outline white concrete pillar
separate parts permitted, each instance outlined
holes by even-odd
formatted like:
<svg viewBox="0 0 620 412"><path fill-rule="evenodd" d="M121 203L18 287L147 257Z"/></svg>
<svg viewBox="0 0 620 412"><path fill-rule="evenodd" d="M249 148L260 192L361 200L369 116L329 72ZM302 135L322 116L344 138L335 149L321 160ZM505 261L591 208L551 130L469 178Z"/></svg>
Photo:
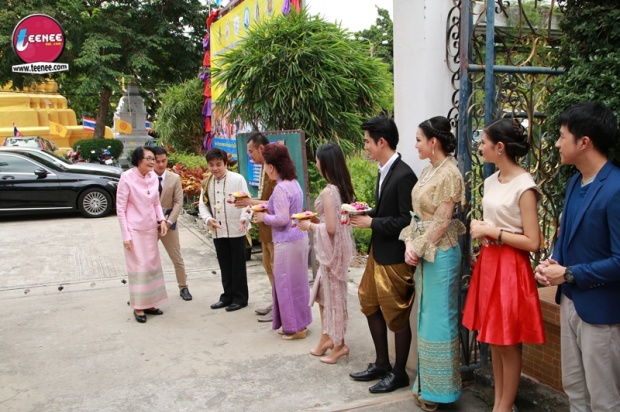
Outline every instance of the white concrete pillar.
<svg viewBox="0 0 620 412"><path fill-rule="evenodd" d="M400 135L400 142L398 149L407 163L411 166L418 176L428 162L419 160L415 144L415 134L419 123L431 117L441 115L446 116L452 106L451 99L453 91L451 83L451 74L446 63L446 33L448 13L453 6L453 0L393 0L394 48L395 119Z"/></svg>

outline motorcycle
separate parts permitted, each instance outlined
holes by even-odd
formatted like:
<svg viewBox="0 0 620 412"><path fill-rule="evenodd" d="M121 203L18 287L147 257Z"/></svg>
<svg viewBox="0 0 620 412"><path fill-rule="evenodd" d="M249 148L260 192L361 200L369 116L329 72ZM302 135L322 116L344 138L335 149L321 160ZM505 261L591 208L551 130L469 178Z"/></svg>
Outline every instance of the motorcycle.
<svg viewBox="0 0 620 412"><path fill-rule="evenodd" d="M110 150L111 146L106 147L108 148L101 148L96 156L92 156L96 159L90 162L96 162L107 165L112 166L120 166L113 157ZM95 155L95 150L91 150L91 154Z"/></svg>

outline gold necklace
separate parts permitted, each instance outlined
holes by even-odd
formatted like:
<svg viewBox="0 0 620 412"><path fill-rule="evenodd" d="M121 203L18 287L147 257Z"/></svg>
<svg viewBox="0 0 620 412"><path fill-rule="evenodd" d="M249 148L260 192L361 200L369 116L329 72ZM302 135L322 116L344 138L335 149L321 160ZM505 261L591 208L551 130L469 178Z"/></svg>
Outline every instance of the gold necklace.
<svg viewBox="0 0 620 412"><path fill-rule="evenodd" d="M420 186L423 186L431 180L432 178L441 167L449 158L449 156L447 156L437 167L433 169L422 178L420 182Z"/></svg>

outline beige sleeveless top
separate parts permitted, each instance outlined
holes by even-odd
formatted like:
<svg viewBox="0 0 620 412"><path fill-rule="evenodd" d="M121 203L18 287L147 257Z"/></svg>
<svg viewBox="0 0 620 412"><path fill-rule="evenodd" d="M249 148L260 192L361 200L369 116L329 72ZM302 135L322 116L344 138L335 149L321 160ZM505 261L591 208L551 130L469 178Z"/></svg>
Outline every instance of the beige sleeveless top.
<svg viewBox="0 0 620 412"><path fill-rule="evenodd" d="M529 173L524 173L514 178L510 182L504 183L499 182L499 170L484 181L484 194L482 202L483 206L484 221L506 231L521 234L523 233L523 223L519 203L520 198L523 193L530 189L534 190L538 202L540 202L542 195L540 190Z"/></svg>

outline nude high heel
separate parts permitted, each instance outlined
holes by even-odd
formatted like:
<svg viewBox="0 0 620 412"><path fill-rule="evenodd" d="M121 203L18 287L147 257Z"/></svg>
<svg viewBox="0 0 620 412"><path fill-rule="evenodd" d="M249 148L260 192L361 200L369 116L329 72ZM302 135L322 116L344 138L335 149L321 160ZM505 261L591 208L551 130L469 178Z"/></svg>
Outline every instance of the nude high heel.
<svg viewBox="0 0 620 412"><path fill-rule="evenodd" d="M310 353L315 356L321 356L325 355L326 351L334 348L333 340L329 339L319 347L311 349Z"/></svg>
<svg viewBox="0 0 620 412"><path fill-rule="evenodd" d="M421 398L422 397L413 393L413 396L416 403L423 411L429 412L433 412L437 411L438 407L438 403L427 401Z"/></svg>
<svg viewBox="0 0 620 412"><path fill-rule="evenodd" d="M303 329L303 330L296 332L293 334L284 334L280 337L285 340L289 340L306 339L307 329Z"/></svg>
<svg viewBox="0 0 620 412"><path fill-rule="evenodd" d="M324 363L331 364L336 364L339 360L340 358L344 356L347 364L348 364L349 360L349 348L345 343L340 350L333 350L330 354L329 356L324 357L320 358L320 361Z"/></svg>

